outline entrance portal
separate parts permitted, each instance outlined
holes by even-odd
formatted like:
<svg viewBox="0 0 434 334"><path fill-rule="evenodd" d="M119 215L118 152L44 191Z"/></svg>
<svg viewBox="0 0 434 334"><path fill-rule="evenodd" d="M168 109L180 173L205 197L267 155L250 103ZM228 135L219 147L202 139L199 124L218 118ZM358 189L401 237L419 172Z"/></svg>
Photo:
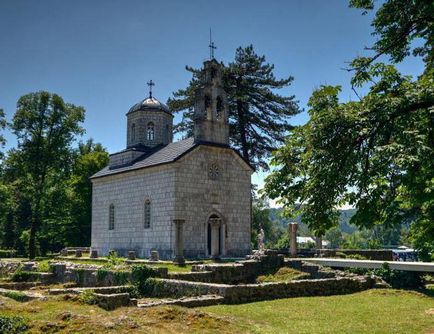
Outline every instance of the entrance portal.
<svg viewBox="0 0 434 334"><path fill-rule="evenodd" d="M218 258L222 253L222 231L223 227L221 222L221 218L214 214L208 219L207 236L207 246L208 254L213 258Z"/></svg>

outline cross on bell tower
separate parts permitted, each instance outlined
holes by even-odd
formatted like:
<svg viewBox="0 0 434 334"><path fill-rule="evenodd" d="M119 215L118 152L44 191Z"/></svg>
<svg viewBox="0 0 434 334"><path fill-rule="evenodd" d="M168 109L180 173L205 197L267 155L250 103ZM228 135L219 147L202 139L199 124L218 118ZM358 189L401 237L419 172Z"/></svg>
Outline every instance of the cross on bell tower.
<svg viewBox="0 0 434 334"><path fill-rule="evenodd" d="M149 82L147 82L148 87L149 85L149 98L152 98L152 87L156 85L155 84L152 80L152 78Z"/></svg>
<svg viewBox="0 0 434 334"><path fill-rule="evenodd" d="M212 40L212 33L210 28L210 42L209 46L210 50L210 60L214 59L214 50L218 48L215 46L213 41Z"/></svg>

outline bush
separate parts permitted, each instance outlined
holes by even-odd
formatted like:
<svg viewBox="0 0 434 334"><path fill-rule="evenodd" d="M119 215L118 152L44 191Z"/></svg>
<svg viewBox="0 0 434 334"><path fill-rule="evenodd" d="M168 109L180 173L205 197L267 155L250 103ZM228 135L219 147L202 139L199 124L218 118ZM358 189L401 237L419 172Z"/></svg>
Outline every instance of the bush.
<svg viewBox="0 0 434 334"><path fill-rule="evenodd" d="M394 288L399 289L417 289L424 288L425 282L424 277L422 273L406 271L394 270L390 269L389 263L384 263L382 267L373 271L374 274L380 277Z"/></svg>
<svg viewBox="0 0 434 334"><path fill-rule="evenodd" d="M97 302L95 294L96 293L92 290L85 290L80 294L79 299L79 301L85 304L92 305L96 304Z"/></svg>
<svg viewBox="0 0 434 334"><path fill-rule="evenodd" d="M128 283L129 279L129 272L125 271L115 271L114 273L113 271L114 283L117 285L124 285Z"/></svg>
<svg viewBox="0 0 434 334"><path fill-rule="evenodd" d="M112 266L114 266L122 264L124 261L124 259L120 258L115 250L110 250L107 259L109 264Z"/></svg>
<svg viewBox="0 0 434 334"><path fill-rule="evenodd" d="M15 300L20 302L24 302L28 300L27 296L23 293L18 291L7 291L3 293L4 296Z"/></svg>
<svg viewBox="0 0 434 334"><path fill-rule="evenodd" d="M81 268L77 268L75 271L75 281L78 286L82 286L84 282L84 280L85 270Z"/></svg>
<svg viewBox="0 0 434 334"><path fill-rule="evenodd" d="M98 283L102 283L107 276L108 274L108 270L106 268L102 267L103 268L99 268L96 272L96 278Z"/></svg>
<svg viewBox="0 0 434 334"><path fill-rule="evenodd" d="M39 262L37 266L37 271L40 272L50 272L49 260L45 260L40 262Z"/></svg>
<svg viewBox="0 0 434 334"><path fill-rule="evenodd" d="M151 267L144 265L133 265L132 268L132 278L135 289L139 295L145 295L149 293L149 290L152 284L152 282L147 280L153 277L154 277L156 273Z"/></svg>
<svg viewBox="0 0 434 334"><path fill-rule="evenodd" d="M27 331L28 327L24 319L24 318L17 316L1 315L0 313L0 333L9 334L19 334L23 333Z"/></svg>
<svg viewBox="0 0 434 334"><path fill-rule="evenodd" d="M0 249L0 258L11 258L16 257L16 251L14 250L4 250Z"/></svg>
<svg viewBox="0 0 434 334"><path fill-rule="evenodd" d="M32 281L30 280L34 277L34 273L29 271L25 271L20 268L14 272L11 278L12 281L17 282L25 282Z"/></svg>

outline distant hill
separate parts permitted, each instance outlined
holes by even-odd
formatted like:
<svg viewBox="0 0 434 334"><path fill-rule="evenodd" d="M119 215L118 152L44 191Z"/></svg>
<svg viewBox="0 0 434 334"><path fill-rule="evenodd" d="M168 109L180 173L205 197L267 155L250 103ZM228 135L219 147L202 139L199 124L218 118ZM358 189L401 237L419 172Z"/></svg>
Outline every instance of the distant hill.
<svg viewBox="0 0 434 334"><path fill-rule="evenodd" d="M300 235L310 235L309 229L308 229L307 225L302 222L302 216L300 215L294 218L289 219L282 216L283 209L279 208L271 208L269 214L270 220L271 220L286 228L289 223L294 222L299 223L299 231ZM350 220L352 216L356 213L356 209L348 209L344 210L340 210L339 226L342 233L351 234L357 230L356 226L350 224Z"/></svg>

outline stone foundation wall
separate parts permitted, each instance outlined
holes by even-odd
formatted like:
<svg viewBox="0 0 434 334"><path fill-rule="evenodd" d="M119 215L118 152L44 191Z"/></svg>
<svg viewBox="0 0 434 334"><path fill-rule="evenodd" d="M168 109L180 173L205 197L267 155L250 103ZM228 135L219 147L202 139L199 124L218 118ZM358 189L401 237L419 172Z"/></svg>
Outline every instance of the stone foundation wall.
<svg viewBox="0 0 434 334"><path fill-rule="evenodd" d="M284 257L266 249L265 254L256 254L248 257L249 259L232 263L220 263L200 264L192 266L192 274L178 275L177 279L183 279L197 281L228 284L251 283L255 281L258 275L270 274L275 272L284 265ZM205 272L208 274L203 274Z"/></svg>
<svg viewBox="0 0 434 334"><path fill-rule="evenodd" d="M113 286L122 285L133 280L131 271L120 271L104 270L100 268L87 268L82 266L72 265L64 263L56 263L50 265L56 281L60 283L73 282L82 287L92 287ZM153 268L156 277L166 278L168 275L168 268Z"/></svg>
<svg viewBox="0 0 434 334"><path fill-rule="evenodd" d="M231 285L193 282L167 279L156 279L156 283L151 295L156 297L185 296L194 296L210 294L219 295L223 297L225 303L233 304L256 301L282 298L312 296L321 296L345 294L353 293L371 288L375 283L373 279L369 277L356 276L358 277L344 277L310 280L297 280L289 282Z"/></svg>
<svg viewBox="0 0 434 334"><path fill-rule="evenodd" d="M372 249L374 250L368 249L359 250L341 249L321 249L320 253L322 257L336 257L336 253L342 253L346 255L360 255L365 257L370 260L389 261L393 261L393 254L392 250L378 249ZM299 250L299 254L306 257L314 257L318 252L318 250ZM285 253L280 251L279 251L279 253Z"/></svg>

